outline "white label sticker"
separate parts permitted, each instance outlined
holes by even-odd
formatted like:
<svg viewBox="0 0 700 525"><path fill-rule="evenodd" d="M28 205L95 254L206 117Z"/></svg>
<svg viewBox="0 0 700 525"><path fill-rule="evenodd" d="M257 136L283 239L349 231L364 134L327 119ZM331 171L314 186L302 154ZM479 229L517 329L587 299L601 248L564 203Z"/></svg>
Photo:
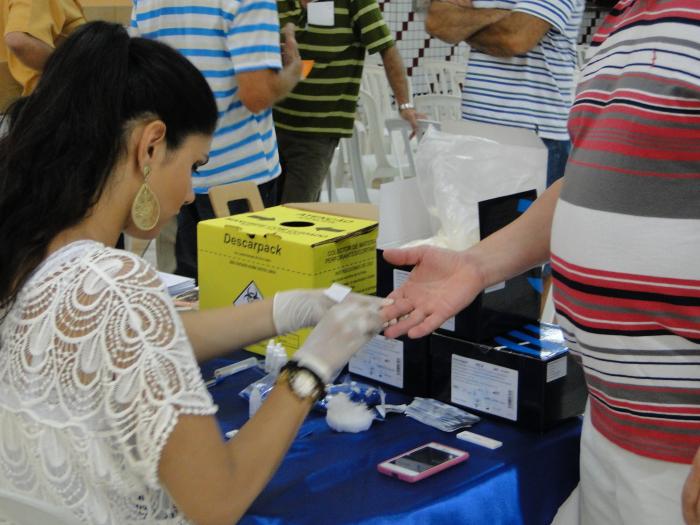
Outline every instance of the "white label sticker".
<svg viewBox="0 0 700 525"><path fill-rule="evenodd" d="M455 318L454 316L449 318L442 324L440 328L451 331L455 332Z"/></svg>
<svg viewBox="0 0 700 525"><path fill-rule="evenodd" d="M388 339L378 334L370 340L358 353L353 356L349 363L350 372L374 379L398 388L404 388L404 357L403 342L395 339Z"/></svg>
<svg viewBox="0 0 700 525"><path fill-rule="evenodd" d="M451 398L452 402L471 408L516 421L517 417L518 395L518 371L500 366L453 354L452 358L451 379Z"/></svg>
<svg viewBox="0 0 700 525"><path fill-rule="evenodd" d="M317 1L315 2L311 2L307 4L307 15L308 23L312 25L325 26L334 26L334 1L325 1L321 2Z"/></svg>
<svg viewBox="0 0 700 525"><path fill-rule="evenodd" d="M552 361L547 364L547 369L546 382L548 383L563 377L567 376L567 357L566 356L559 358Z"/></svg>
<svg viewBox="0 0 700 525"><path fill-rule="evenodd" d="M393 272L393 289L395 290L401 286L408 278L410 272L404 270L394 269Z"/></svg>

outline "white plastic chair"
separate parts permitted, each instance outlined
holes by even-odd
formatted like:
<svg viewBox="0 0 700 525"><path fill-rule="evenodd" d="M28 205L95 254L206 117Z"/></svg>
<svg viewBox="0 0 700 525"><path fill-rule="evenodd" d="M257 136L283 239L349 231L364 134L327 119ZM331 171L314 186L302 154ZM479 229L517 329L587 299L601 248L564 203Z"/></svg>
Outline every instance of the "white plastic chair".
<svg viewBox="0 0 700 525"><path fill-rule="evenodd" d="M410 136L412 129L408 122L400 118L386 119L386 126L392 139L392 145L395 145L394 138L397 131L402 141L402 151L408 161L408 170L401 169L400 177L401 179L413 177L417 176L417 170L415 164L414 151L416 144L412 142ZM438 130L442 129L439 121L418 119L417 143L419 142L424 134L431 125ZM400 148L394 147L395 151L399 151Z"/></svg>
<svg viewBox="0 0 700 525"><path fill-rule="evenodd" d="M62 525L79 525L79 521L67 511L44 502L33 499L26 496L0 489L0 519L7 520L16 525L37 525L41 524Z"/></svg>
<svg viewBox="0 0 700 525"><path fill-rule="evenodd" d="M375 179L386 180L398 177L403 178L403 170L410 170L409 163L403 150L394 148L390 137L386 130L386 121L397 118L393 113L389 119L382 118L380 109L372 94L361 88L360 93L360 102L361 114L365 120L364 125L369 140L371 154L362 155L362 167L368 182Z"/></svg>
<svg viewBox="0 0 700 525"><path fill-rule="evenodd" d="M425 114L432 120L442 122L445 120L461 120L461 96L441 94L429 94L427 95L418 95L414 97L414 102L417 112Z"/></svg>
<svg viewBox="0 0 700 525"><path fill-rule="evenodd" d="M379 113L381 122L396 115L392 107L392 95L385 71L383 66L375 65L365 65L361 85L361 89L370 94L375 102L375 106Z"/></svg>
<svg viewBox="0 0 700 525"><path fill-rule="evenodd" d="M358 121L354 121L353 137L347 138L342 138L336 151L326 180L327 198L329 202L353 202L378 203L378 191L368 188L364 174L363 157L360 146L360 136L363 132ZM340 185L346 182L345 173L349 174L350 189Z"/></svg>
<svg viewBox="0 0 700 525"><path fill-rule="evenodd" d="M466 74L466 63L459 63L455 61L437 60L425 59L421 64L421 68L425 77L426 85L430 94L439 94L446 95L461 96L461 90Z"/></svg>

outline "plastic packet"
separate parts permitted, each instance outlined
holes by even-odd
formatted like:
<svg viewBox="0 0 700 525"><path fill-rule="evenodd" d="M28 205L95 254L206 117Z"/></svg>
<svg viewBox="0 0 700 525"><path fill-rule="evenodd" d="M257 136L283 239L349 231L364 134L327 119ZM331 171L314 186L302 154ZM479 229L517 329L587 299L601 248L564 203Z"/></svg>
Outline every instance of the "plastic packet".
<svg viewBox="0 0 700 525"><path fill-rule="evenodd" d="M478 202L535 189L540 195L544 189L547 159L543 151L516 145L470 134L450 133L439 131L431 127L421 139L416 156L417 183L426 208L431 216L431 223L436 234L428 243L456 250L468 248L480 240L480 230Z"/></svg>
<svg viewBox="0 0 700 525"><path fill-rule="evenodd" d="M256 393L256 400L259 399L261 403L267 396L274 386L277 376L276 374L267 374L261 378L256 380L248 385L239 393L239 396L247 400L251 400L251 395L255 389Z"/></svg>
<svg viewBox="0 0 700 525"><path fill-rule="evenodd" d="M315 404L314 408L321 411L327 411L328 403L333 397L343 393L349 400L355 403L363 403L375 412L375 419L384 420L386 413L398 411L389 409L392 405L385 405L386 394L381 388L352 380L347 375L343 382L327 386L326 395ZM277 376L276 374L270 373L246 386L239 394L243 398L254 404L256 408L264 401L274 386Z"/></svg>
<svg viewBox="0 0 700 525"><path fill-rule="evenodd" d="M341 393L346 394L351 401L356 402L362 402L369 406L373 406L382 403L385 394L381 388L359 382L346 378L340 383L327 386L326 396L317 402L316 407L322 410L326 410L328 402L333 396Z"/></svg>
<svg viewBox="0 0 700 525"><path fill-rule="evenodd" d="M452 432L464 428L470 427L481 420L475 415L453 406L433 399L417 397L406 407L405 415L420 422L446 432Z"/></svg>

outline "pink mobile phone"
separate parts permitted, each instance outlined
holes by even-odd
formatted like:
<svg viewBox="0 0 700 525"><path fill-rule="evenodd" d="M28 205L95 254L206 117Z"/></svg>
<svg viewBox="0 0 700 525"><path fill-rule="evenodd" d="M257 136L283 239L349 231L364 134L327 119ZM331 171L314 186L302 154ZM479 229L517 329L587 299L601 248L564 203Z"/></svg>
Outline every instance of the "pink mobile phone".
<svg viewBox="0 0 700 525"><path fill-rule="evenodd" d="M469 456L468 452L457 449L433 442L431 442L380 463L377 468L381 473L398 478L404 481L413 482L423 479L443 470L466 460Z"/></svg>

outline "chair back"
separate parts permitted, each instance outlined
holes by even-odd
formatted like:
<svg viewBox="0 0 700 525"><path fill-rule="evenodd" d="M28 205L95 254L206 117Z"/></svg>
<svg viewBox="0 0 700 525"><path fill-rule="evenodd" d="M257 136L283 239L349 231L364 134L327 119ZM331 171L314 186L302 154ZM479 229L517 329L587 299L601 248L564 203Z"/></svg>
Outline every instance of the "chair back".
<svg viewBox="0 0 700 525"><path fill-rule="evenodd" d="M395 116L395 113L392 107L392 95L390 87L387 80L385 70L383 66L369 64L364 66L361 84L361 89L371 95L375 103L376 108L379 112L378 116L381 122L388 118Z"/></svg>
<svg viewBox="0 0 700 525"><path fill-rule="evenodd" d="M36 500L26 496L0 489L0 521L7 520L16 525L36 525L40 524L63 525L79 525L80 521L64 509L49 504L45 502Z"/></svg>
<svg viewBox="0 0 700 525"><path fill-rule="evenodd" d="M237 200L246 200L250 211L260 211L264 209L264 205L258 187L254 182L248 181L243 181L211 187L209 190L209 196L215 216L218 218L230 216L229 202Z"/></svg>
<svg viewBox="0 0 700 525"><path fill-rule="evenodd" d="M381 113L381 109L374 96L371 92L362 88L360 89L359 100L362 114L365 120L365 131L368 135L371 148L376 160L377 168L390 168L392 167L388 157L389 153L386 148L385 133L385 120Z"/></svg>
<svg viewBox="0 0 700 525"><path fill-rule="evenodd" d="M419 95L414 98L414 102L417 112L425 114L432 120L440 122L447 120L461 120L461 96L438 94L429 94L427 95Z"/></svg>
<svg viewBox="0 0 700 525"><path fill-rule="evenodd" d="M420 65L424 75L427 89L429 94L436 94L460 96L466 73L466 64L461 64L455 61L437 60L426 59Z"/></svg>

